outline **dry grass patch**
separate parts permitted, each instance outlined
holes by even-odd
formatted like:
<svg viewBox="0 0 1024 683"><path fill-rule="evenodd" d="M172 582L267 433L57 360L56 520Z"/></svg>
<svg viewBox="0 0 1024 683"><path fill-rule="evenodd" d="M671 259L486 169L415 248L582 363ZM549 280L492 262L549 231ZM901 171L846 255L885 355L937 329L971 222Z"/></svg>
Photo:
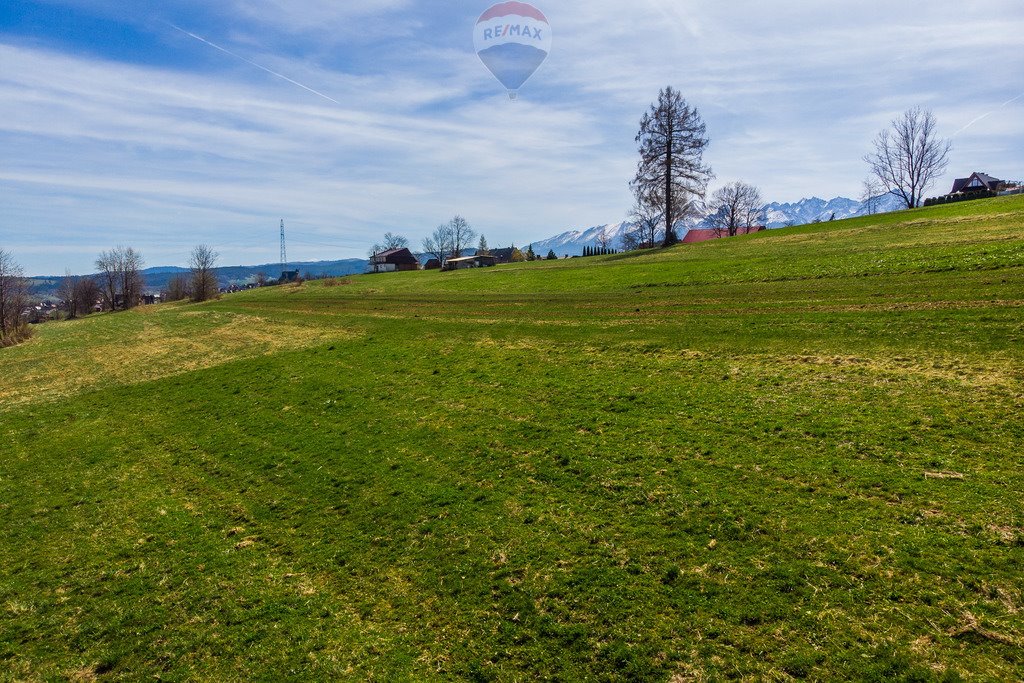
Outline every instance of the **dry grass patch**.
<svg viewBox="0 0 1024 683"><path fill-rule="evenodd" d="M274 321L251 315L218 312L168 310L160 313L132 311L119 316L137 316L143 325L130 333L118 332L111 334L95 329L106 321L102 318L77 322L80 331L93 324L94 339L58 356L48 338L21 349L20 355L0 380L0 408L61 399L98 386L135 384L212 367L241 359L308 347L326 339L356 335L339 331Z"/></svg>

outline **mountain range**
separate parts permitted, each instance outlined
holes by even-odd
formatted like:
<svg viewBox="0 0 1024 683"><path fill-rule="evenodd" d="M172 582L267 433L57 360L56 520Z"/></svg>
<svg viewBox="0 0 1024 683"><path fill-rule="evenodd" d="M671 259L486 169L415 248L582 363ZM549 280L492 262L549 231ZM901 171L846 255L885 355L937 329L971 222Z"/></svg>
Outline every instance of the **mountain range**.
<svg viewBox="0 0 1024 683"><path fill-rule="evenodd" d="M552 250L558 257L569 256L582 256L585 247L598 247L603 234L612 248L621 249L624 235L631 229L632 225L628 220L620 223L602 225L576 230L567 231L553 237L538 241L532 243L533 250L539 256L544 257Z"/></svg>
<svg viewBox="0 0 1024 683"><path fill-rule="evenodd" d="M817 221L827 221L834 215L836 220L856 217L876 213L886 213L904 208L899 199L890 193L875 198L869 203L842 197L826 200L815 197L807 198L791 203L770 203L763 207L767 228L772 229L807 224ZM631 222L618 222L569 231L531 243L536 254L543 256L551 250L560 257L582 255L586 247L596 247L603 232L608 234L613 248L621 248L623 235L631 229ZM710 227L710 218L706 218L688 227L703 228ZM681 230L680 239L686 234Z"/></svg>
<svg viewBox="0 0 1024 683"><path fill-rule="evenodd" d="M804 199L794 203L772 203L764 206L767 228L775 228L807 224L817 221L828 221L834 213L836 220L858 217L874 213L887 213L905 208L900 199L893 194L885 194L872 199L870 203L839 197L829 200L825 200L815 197Z"/></svg>

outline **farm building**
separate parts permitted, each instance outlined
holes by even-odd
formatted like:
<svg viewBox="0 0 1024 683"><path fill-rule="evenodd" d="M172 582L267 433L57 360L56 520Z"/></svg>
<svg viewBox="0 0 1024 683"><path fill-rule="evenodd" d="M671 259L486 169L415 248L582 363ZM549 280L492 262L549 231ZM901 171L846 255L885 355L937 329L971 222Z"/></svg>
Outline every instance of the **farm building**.
<svg viewBox="0 0 1024 683"><path fill-rule="evenodd" d="M515 247L505 248L491 249L488 253L488 255L495 257L497 264L502 264L511 263L513 260L513 256L516 250Z"/></svg>
<svg viewBox="0 0 1024 683"><path fill-rule="evenodd" d="M402 271L410 271L419 270L420 266L419 260L412 253L408 248L402 248L398 249L393 249L378 253L373 255L367 268L367 273L378 273Z"/></svg>
<svg viewBox="0 0 1024 683"><path fill-rule="evenodd" d="M451 258L446 261L444 269L449 271L467 269L472 268L489 267L497 265L497 257L489 255L477 255L457 258Z"/></svg>

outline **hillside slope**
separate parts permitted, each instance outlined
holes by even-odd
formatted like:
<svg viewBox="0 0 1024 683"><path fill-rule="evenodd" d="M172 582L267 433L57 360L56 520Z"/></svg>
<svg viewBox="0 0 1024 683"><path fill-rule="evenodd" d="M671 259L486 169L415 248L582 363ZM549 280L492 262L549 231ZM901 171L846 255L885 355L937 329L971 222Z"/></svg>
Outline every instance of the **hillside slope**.
<svg viewBox="0 0 1024 683"><path fill-rule="evenodd" d="M1024 423L1024 198L1016 197L842 221L651 252L448 273L425 272L349 278L238 294L204 305L172 305L42 326L33 341L0 353L0 547L0 679L573 680L861 679L872 680L1012 680L1024 677L1024 515Z"/></svg>

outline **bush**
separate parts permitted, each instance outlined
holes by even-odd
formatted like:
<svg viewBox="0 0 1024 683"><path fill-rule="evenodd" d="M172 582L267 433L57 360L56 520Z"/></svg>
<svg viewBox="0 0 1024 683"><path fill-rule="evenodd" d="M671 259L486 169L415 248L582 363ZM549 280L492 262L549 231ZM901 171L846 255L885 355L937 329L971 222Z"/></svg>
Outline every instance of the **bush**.
<svg viewBox="0 0 1024 683"><path fill-rule="evenodd" d="M923 205L926 207L966 201L971 201L996 197L998 193L989 190L974 191L947 195L926 199Z"/></svg>
<svg viewBox="0 0 1024 683"><path fill-rule="evenodd" d="M0 337L0 348L12 346L23 342L29 339L33 334L33 330L28 324L23 324L5 336Z"/></svg>

